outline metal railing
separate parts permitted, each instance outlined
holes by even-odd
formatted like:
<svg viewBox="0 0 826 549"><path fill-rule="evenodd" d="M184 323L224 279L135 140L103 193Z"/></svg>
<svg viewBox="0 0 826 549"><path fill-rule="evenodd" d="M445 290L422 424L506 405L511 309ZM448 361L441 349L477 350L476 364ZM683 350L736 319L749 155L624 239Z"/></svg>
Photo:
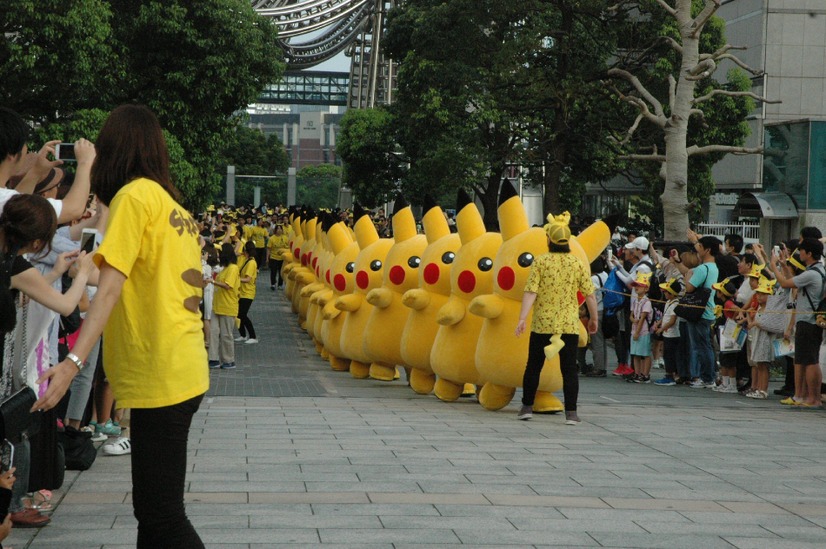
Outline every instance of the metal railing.
<svg viewBox="0 0 826 549"><path fill-rule="evenodd" d="M696 232L705 235L718 237L722 240L725 234L738 234L743 237L745 241L759 241L760 235L760 224L742 222L740 223L724 224L702 223L698 224Z"/></svg>

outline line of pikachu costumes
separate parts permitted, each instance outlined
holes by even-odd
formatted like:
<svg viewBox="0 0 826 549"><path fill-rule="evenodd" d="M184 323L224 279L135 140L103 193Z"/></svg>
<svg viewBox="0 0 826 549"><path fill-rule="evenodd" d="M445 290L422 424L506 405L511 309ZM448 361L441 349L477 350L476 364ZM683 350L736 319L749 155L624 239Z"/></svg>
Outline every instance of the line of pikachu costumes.
<svg viewBox="0 0 826 549"><path fill-rule="evenodd" d="M527 215L512 184L504 183L497 210L501 233L486 231L480 211L467 194L460 191L456 217L456 233L451 233L442 208L427 199L421 222L425 234L418 234L411 207L399 199L392 218L393 238L381 238L367 212L356 206L352 230L329 214L294 211L291 221L293 232L283 268L286 294L300 323L314 341L320 354L337 371L349 371L353 377L391 381L399 377L398 367L404 367L411 388L418 394L432 393L447 403L477 390L478 401L487 410L497 410L507 406L522 383L528 351L528 338L515 336L524 287L533 259L548 251L545 231L540 227L530 228ZM562 412L563 404L552 393L562 388L558 357L549 348L533 411ZM570 241L571 252L587 266L608 246L612 228L599 220ZM587 344L587 334L583 329L579 345Z"/></svg>

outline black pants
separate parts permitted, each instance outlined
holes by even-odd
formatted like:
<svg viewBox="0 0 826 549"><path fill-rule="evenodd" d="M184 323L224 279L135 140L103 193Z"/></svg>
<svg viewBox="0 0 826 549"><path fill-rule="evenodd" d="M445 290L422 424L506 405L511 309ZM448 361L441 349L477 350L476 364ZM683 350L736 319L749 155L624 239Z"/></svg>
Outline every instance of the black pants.
<svg viewBox="0 0 826 549"><path fill-rule="evenodd" d="M239 333L242 337L246 337L248 331L250 339L255 339L256 337L254 328L252 323L248 316L248 313L253 301L252 299L244 298L239 298L239 308L238 317L240 321Z"/></svg>
<svg viewBox="0 0 826 549"><path fill-rule="evenodd" d="M133 502L134 514L138 521L137 548L199 549L205 547L186 515L184 501L185 478L187 467L187 441L192 419L202 400L203 394L194 398L172 406L148 409L131 409L131 423Z"/></svg>
<svg viewBox="0 0 826 549"><path fill-rule="evenodd" d="M677 374L678 368L678 362L680 343L680 338L678 337L674 338L664 337L663 356L666 374L670 375L673 377Z"/></svg>
<svg viewBox="0 0 826 549"><path fill-rule="evenodd" d="M256 262L259 267L259 269L263 269L266 265L267 253L267 249L264 247L260 248L256 248Z"/></svg>
<svg viewBox="0 0 826 549"><path fill-rule="evenodd" d="M276 286L276 280L279 286L283 285L283 280L281 272L283 260L269 259L270 279L270 286Z"/></svg>
<svg viewBox="0 0 826 549"><path fill-rule="evenodd" d="M559 353L560 368L563 379L564 406L566 411L576 411L579 382L577 367L577 350L579 338L578 334L562 334L561 339L565 344ZM530 334L528 358L523 379L523 394L522 403L526 406L533 406L538 387L540 376L545 360L544 348L549 344L552 334L542 334L531 332Z"/></svg>

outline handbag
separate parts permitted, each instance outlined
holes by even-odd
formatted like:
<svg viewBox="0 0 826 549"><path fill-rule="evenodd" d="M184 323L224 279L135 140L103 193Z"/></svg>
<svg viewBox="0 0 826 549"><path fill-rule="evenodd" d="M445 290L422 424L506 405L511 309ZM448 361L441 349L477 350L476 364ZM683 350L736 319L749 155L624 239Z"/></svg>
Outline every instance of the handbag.
<svg viewBox="0 0 826 549"><path fill-rule="evenodd" d="M34 421L35 414L30 411L37 399L33 390L29 387L24 387L0 403L0 438L5 438L14 443L20 442L23 435L31 436L39 430L40 421Z"/></svg>
<svg viewBox="0 0 826 549"><path fill-rule="evenodd" d="M683 296L679 298L677 307L675 309L675 314L689 322L695 322L699 321L706 310L711 293L711 289L704 286L695 288L692 293L687 293ZM703 282L703 286L706 283L709 271L707 266L707 271L706 278Z"/></svg>
<svg viewBox="0 0 826 549"><path fill-rule="evenodd" d="M62 486L65 474L65 458L63 446L59 442L59 437L57 425L58 415L55 408L48 411L41 413L41 417L37 419L41 427L38 433L30 435L30 461L28 490L32 492L42 490L56 490Z"/></svg>

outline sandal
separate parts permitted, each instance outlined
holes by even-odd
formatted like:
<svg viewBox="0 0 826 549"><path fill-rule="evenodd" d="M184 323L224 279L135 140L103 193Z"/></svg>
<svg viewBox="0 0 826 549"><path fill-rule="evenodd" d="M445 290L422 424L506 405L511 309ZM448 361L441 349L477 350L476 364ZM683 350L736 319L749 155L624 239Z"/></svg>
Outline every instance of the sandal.
<svg viewBox="0 0 826 549"><path fill-rule="evenodd" d="M22 498L22 502L25 508L35 510L45 514L54 510L52 503L51 504L52 494L50 490L41 490L41 491L35 492L26 497Z"/></svg>

